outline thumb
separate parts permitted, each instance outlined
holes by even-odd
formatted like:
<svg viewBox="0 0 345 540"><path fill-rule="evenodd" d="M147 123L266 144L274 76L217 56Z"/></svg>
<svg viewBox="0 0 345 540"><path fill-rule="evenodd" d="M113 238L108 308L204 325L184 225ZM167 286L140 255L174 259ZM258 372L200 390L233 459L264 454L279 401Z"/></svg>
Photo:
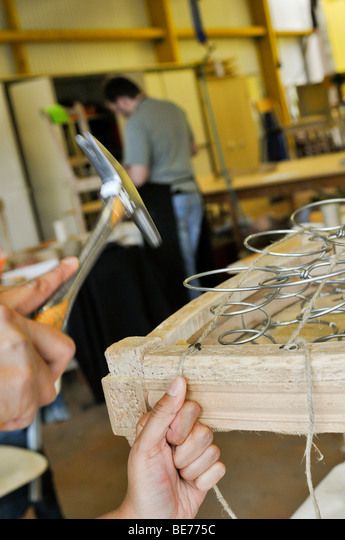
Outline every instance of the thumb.
<svg viewBox="0 0 345 540"><path fill-rule="evenodd" d="M184 403L186 394L186 380L182 377L177 377L171 384L167 392L155 405L150 413L148 418L140 434L141 446L142 449L148 451L161 442L165 437L170 425L171 424Z"/></svg>

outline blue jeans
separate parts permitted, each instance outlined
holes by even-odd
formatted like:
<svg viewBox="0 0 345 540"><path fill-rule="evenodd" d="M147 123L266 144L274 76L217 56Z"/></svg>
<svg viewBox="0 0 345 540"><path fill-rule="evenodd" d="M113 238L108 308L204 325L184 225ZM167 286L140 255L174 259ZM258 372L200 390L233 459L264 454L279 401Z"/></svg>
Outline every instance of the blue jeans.
<svg viewBox="0 0 345 540"><path fill-rule="evenodd" d="M202 198L198 192L184 193L173 194L172 201L177 223L179 241L185 269L186 276L190 276L196 274L196 257L200 235L203 215L203 205ZM197 297L200 293L197 291L187 290L191 299ZM195 280L192 284L199 285Z"/></svg>

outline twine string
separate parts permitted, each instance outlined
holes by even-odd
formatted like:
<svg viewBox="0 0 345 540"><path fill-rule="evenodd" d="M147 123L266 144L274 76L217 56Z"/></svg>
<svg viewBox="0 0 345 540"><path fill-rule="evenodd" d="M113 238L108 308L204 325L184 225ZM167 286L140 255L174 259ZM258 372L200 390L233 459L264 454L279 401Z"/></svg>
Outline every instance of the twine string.
<svg viewBox="0 0 345 540"><path fill-rule="evenodd" d="M314 509L315 515L318 520L322 518L312 479L311 464L311 456L312 450L315 445L313 441L315 432L315 416L313 400L313 386L312 363L310 347L305 340L298 339L311 314L313 308L323 289L325 282L321 282L313 295L308 301L301 320L296 329L292 334L289 340L285 346L285 350L290 350L292 346L297 345L298 348L304 350L305 362L305 372L307 384L307 405L309 422L304 456L305 458L305 471L309 493ZM332 263L330 267L330 272L332 272L338 260L336 255L331 257ZM318 453L322 456L321 452Z"/></svg>
<svg viewBox="0 0 345 540"><path fill-rule="evenodd" d="M234 293L233 292L225 296L225 298L217 307L214 313L214 316L208 324L196 342L185 349L181 355L178 366L178 374L183 377L184 374L185 362L187 358L201 350L204 341L211 332L217 327L218 321L224 311L224 308ZM237 519L236 515L222 494L217 484L213 489L217 499L223 509L231 519ZM238 284L239 288L247 278L249 273L254 270L261 270L257 265L266 255L270 248L268 245L262 252L249 266L246 272L240 278ZM277 247L287 239L284 237L274 245ZM290 238L299 234L299 230L290 235Z"/></svg>

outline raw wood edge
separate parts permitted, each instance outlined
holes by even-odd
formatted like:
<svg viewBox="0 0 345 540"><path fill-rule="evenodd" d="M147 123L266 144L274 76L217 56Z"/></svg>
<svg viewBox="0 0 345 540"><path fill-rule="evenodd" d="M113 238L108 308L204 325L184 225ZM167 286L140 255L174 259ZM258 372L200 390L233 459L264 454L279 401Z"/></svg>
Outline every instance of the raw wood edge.
<svg viewBox="0 0 345 540"><path fill-rule="evenodd" d="M105 353L110 373L102 379L102 384L111 424L114 434L126 436L131 445L134 441L137 423L141 416L147 412L147 405L145 397L145 384L143 370L143 359L145 351L149 349L154 350L160 343L160 339L155 339L143 337L134 337L124 339L108 348Z"/></svg>

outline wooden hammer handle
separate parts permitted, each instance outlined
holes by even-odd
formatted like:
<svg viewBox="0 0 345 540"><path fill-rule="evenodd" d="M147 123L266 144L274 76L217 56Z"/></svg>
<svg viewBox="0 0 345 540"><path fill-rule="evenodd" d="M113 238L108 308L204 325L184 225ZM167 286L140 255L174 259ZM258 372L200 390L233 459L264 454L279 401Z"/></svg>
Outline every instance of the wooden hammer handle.
<svg viewBox="0 0 345 540"><path fill-rule="evenodd" d="M48 324L52 326L57 329L61 330L63 326L66 314L69 308L70 302L67 298L57 304L53 306L43 310L36 316L35 320L44 324ZM113 227L123 219L125 212L123 205L119 198L113 200L111 219L111 223Z"/></svg>
<svg viewBox="0 0 345 540"><path fill-rule="evenodd" d="M112 209L111 223L114 226L122 220L125 215L125 210L123 204L119 198L115 198L113 202Z"/></svg>
<svg viewBox="0 0 345 540"><path fill-rule="evenodd" d="M69 302L66 298L59 303L40 312L35 319L37 321L41 323L50 325L57 329L61 330L69 306Z"/></svg>

